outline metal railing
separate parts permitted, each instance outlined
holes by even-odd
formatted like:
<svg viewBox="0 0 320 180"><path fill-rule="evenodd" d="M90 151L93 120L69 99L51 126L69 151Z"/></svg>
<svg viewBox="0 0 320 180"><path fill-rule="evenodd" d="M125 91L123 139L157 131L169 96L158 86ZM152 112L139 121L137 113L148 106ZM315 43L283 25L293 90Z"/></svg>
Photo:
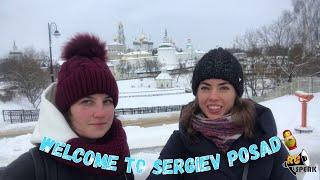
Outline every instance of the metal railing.
<svg viewBox="0 0 320 180"><path fill-rule="evenodd" d="M3 118L5 122L16 123L21 123L28 122L37 121L39 116L39 110L4 110L2 111L3 115ZM129 108L125 108L117 109L115 110L117 115L128 115L141 114L154 113L165 112L180 111L183 105L174 105L170 106L161 106L149 107Z"/></svg>
<svg viewBox="0 0 320 180"><path fill-rule="evenodd" d="M153 113L166 112L179 111L181 110L183 105L173 105L171 106L164 106L146 107L132 108L128 108L116 109L116 114L119 115L125 115L142 114Z"/></svg>
<svg viewBox="0 0 320 180"><path fill-rule="evenodd" d="M263 96L253 97L249 97L251 98L255 101L258 102L265 101L280 97L286 95L290 94L294 94L295 91L303 91L309 93L315 93L320 92L320 77L300 77L292 79L292 82L287 82L280 85L274 88Z"/></svg>
<svg viewBox="0 0 320 180"><path fill-rule="evenodd" d="M39 116L39 110L3 110L2 113L4 122L17 123L21 123L28 122L37 121Z"/></svg>

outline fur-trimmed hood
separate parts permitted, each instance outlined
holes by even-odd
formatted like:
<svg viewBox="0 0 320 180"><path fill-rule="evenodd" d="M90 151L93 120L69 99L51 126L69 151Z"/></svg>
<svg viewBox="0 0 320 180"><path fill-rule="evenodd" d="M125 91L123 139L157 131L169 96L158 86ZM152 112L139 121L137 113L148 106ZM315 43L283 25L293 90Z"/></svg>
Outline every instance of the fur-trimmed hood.
<svg viewBox="0 0 320 180"><path fill-rule="evenodd" d="M66 142L70 139L78 137L76 133L73 131L67 122L63 115L56 107L54 103L56 88L56 83L53 83L42 93L41 98L39 117L38 121L31 137L31 143L36 144L41 143L43 137L49 137L55 140L59 141Z"/></svg>

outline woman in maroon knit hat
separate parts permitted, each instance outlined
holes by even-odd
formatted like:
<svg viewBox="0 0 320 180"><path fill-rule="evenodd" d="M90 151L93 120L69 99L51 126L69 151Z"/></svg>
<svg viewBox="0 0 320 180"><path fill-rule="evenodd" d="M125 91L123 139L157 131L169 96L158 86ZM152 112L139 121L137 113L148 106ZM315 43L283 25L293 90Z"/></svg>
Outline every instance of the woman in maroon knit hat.
<svg viewBox="0 0 320 180"><path fill-rule="evenodd" d="M2 179L10 180L17 179L28 179L32 180L39 179L57 179L61 180L68 179L133 179L133 174L127 174L124 159L130 155L126 135L121 123L115 116L115 108L118 102L118 88L114 77L106 64L107 57L106 54L105 43L94 36L89 34L78 34L69 41L63 49L62 57L65 61L60 69L57 82L50 85L43 93L41 99L39 119L31 138L31 142L37 146L24 154L7 166L2 175ZM50 149L41 151L41 146L39 147L44 138L50 138L56 142L61 142L60 150ZM65 158L61 155L67 148L70 144L69 154L70 158ZM110 168L112 163L109 157L118 156L113 161L113 169ZM100 162L98 158L95 159L93 153L98 157L98 152L101 155ZM54 151L59 151L61 156L58 156ZM92 152L87 157L87 152Z"/></svg>

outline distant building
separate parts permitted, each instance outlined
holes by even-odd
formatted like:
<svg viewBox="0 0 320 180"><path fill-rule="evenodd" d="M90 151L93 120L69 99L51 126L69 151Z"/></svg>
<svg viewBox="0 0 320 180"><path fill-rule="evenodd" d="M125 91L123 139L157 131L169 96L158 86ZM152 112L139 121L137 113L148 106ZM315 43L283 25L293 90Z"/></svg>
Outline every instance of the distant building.
<svg viewBox="0 0 320 180"><path fill-rule="evenodd" d="M176 69L181 67L181 66L185 68L188 67L192 67L195 65L196 61L200 59L205 53L204 51L195 50L192 44L191 43L191 39L188 39L186 46L186 47L183 51L179 52L178 52L176 47L172 41L173 40L169 40L167 33L167 30L165 30L165 35L163 39L163 42L159 45L158 52L158 58L159 62L163 64L166 68L168 70Z"/></svg>
<svg viewBox="0 0 320 180"><path fill-rule="evenodd" d="M125 40L124 30L123 25L120 21L118 25L118 31L117 42L119 42L121 44L126 45Z"/></svg>
<svg viewBox="0 0 320 180"><path fill-rule="evenodd" d="M178 58L179 67L181 66L186 68L187 67L193 67L196 63L205 53L206 52L202 51L194 49L194 48L191 42L191 39L188 39L187 42L185 49L181 52L177 52L176 55L177 60Z"/></svg>
<svg viewBox="0 0 320 180"><path fill-rule="evenodd" d="M136 38L133 42L133 49L136 51L144 51L151 52L153 49L153 42L143 34L142 33L138 39Z"/></svg>
<svg viewBox="0 0 320 180"><path fill-rule="evenodd" d="M114 41L113 43L109 44L107 48L108 52L107 51L108 59L121 59L121 58L125 52L126 50L126 49L125 45L118 43L120 42Z"/></svg>
<svg viewBox="0 0 320 180"><path fill-rule="evenodd" d="M19 52L15 42L14 40L13 47L12 51L9 52L9 59L21 59L23 54L20 50Z"/></svg>
<svg viewBox="0 0 320 180"><path fill-rule="evenodd" d="M131 51L133 52L129 52L123 55L122 60L138 59L149 58L153 57L152 56L152 53L151 52L143 51Z"/></svg>
<svg viewBox="0 0 320 180"><path fill-rule="evenodd" d="M159 46L157 50L158 50L158 56L157 58L160 63L164 65L166 69L174 69L179 63L176 57L176 52L177 52L175 47L173 43L169 41L168 35L167 34L167 30L165 30L165 34L163 38L163 41Z"/></svg>
<svg viewBox="0 0 320 180"><path fill-rule="evenodd" d="M164 70L155 78L156 83L156 87L160 89L168 88L172 88L173 85L172 81L173 81L172 77Z"/></svg>
<svg viewBox="0 0 320 180"><path fill-rule="evenodd" d="M167 70L176 70L182 68L187 68L194 67L195 63L205 54L205 52L197 50L194 48L191 42L191 39L188 39L184 49L178 49L172 39L168 37L168 34L166 28L164 35L162 43L161 42L156 50L153 46L154 43L142 32L132 43L133 47L132 49L128 48L125 44L125 39L123 27L122 23L119 23L118 30L118 34L113 43L108 44L108 54L109 62L112 61L113 69L113 73L118 77L123 78L130 75L130 77L147 75L145 74L149 73L148 75L152 75L157 74L158 68L153 68L156 67L161 66ZM127 66L129 71L124 71L122 66ZM159 61L157 62L150 62L152 61Z"/></svg>
<svg viewBox="0 0 320 180"><path fill-rule="evenodd" d="M119 59L123 56L122 55L126 53L127 49L125 42L125 38L123 25L120 21L118 25L118 29L117 36L114 38L114 42L107 45L108 53L108 58L111 59Z"/></svg>

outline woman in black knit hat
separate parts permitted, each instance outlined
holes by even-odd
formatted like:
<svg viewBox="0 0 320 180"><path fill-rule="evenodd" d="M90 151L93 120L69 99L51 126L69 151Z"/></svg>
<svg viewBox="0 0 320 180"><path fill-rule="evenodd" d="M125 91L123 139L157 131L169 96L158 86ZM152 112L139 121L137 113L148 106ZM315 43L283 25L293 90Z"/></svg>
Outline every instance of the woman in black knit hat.
<svg viewBox="0 0 320 180"><path fill-rule="evenodd" d="M36 147L23 154L17 159L6 167L0 176L0 179L9 180L56 180L89 179L96 180L100 179L121 180L133 179L133 173L127 174L126 169L125 157L130 156L126 135L121 123L115 116L115 108L118 102L118 87L115 79L106 63L107 58L105 43L97 37L90 34L85 33L74 36L66 45L63 49L62 57L65 61L59 71L57 83L52 83L43 93L41 97L40 112L38 121L31 137L31 141ZM51 142L55 142L53 146Z"/></svg>
<svg viewBox="0 0 320 180"><path fill-rule="evenodd" d="M236 58L230 53L222 48L218 48L210 51L203 56L195 67L192 79L192 89L195 96L195 100L191 102L182 109L179 122L179 130L173 132L160 154L159 160L156 161L148 179L153 180L161 179L170 180L190 179L245 180L275 179L280 180L296 179L288 170L282 166L287 157L288 152L278 138L278 148L266 155L259 156L259 152L265 151L260 148L260 143L267 142L273 137L277 135L277 131L275 121L272 113L269 109L250 100L241 98L244 90L244 83L242 67ZM209 159L212 154L215 160ZM251 151L244 151L244 148ZM238 151L243 153L237 154ZM218 162L213 166L214 162Z"/></svg>

